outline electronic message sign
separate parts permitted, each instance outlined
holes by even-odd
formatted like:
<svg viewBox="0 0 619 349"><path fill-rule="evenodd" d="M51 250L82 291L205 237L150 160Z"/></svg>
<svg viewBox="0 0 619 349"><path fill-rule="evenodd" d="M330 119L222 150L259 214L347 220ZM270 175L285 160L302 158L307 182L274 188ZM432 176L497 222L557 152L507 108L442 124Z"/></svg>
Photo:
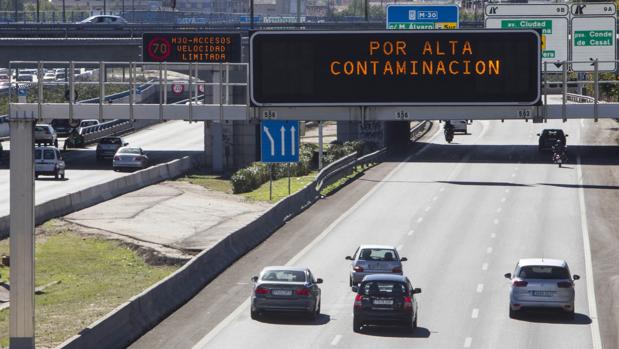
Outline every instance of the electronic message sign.
<svg viewBox="0 0 619 349"><path fill-rule="evenodd" d="M251 92L252 104L257 106L398 105L532 105L540 100L540 34L533 30L440 30L434 31L322 32L257 32L250 38Z"/></svg>
<svg viewBox="0 0 619 349"><path fill-rule="evenodd" d="M241 38L240 33L144 33L142 45L144 62L176 62L223 63L228 62L233 63L237 63L241 61Z"/></svg>

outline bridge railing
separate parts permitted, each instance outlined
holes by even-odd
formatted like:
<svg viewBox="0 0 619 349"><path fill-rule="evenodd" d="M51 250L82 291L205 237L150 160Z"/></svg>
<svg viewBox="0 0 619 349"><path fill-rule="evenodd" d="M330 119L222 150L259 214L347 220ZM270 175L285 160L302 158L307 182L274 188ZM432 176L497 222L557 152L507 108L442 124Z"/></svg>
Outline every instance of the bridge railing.
<svg viewBox="0 0 619 349"><path fill-rule="evenodd" d="M38 82L29 85L35 89L35 101L40 119L67 118L72 121L77 114L83 119L84 115L101 120L114 118L116 113L128 114L128 119L139 118L143 119L152 118L155 113L162 121L165 114L176 114L176 118L192 121L196 113L208 114L212 120L225 119L247 120L249 116L249 71L247 63L160 63L138 62L29 61L12 61L9 68L11 71L35 67ZM150 108L136 108L141 87L146 81L158 90L159 96L156 102L146 103L142 101L141 105L148 104ZM113 86L120 86L128 91L128 102L109 105L105 97L107 89ZM46 100L44 91L47 87L65 87L66 104ZM77 102L77 93L79 88L95 88L98 95L95 105ZM67 72L67 81L44 81L45 71L51 67L65 67ZM11 75L9 99L13 104L18 84ZM188 99L189 103L185 105L175 105L168 103L180 98ZM199 104L195 97L200 95L208 96ZM88 73L76 74L86 68Z"/></svg>

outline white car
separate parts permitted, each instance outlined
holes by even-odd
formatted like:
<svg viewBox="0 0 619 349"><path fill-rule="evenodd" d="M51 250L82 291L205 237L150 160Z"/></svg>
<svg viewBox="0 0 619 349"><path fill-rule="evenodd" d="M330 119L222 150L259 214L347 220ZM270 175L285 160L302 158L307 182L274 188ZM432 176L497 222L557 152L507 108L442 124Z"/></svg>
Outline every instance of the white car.
<svg viewBox="0 0 619 349"><path fill-rule="evenodd" d="M58 143L57 133L51 125L47 124L36 124L34 134L35 144L54 145L57 149Z"/></svg>
<svg viewBox="0 0 619 349"><path fill-rule="evenodd" d="M87 18L79 22L76 23L79 24L127 24L127 21L123 18L119 16L109 15L96 15Z"/></svg>
<svg viewBox="0 0 619 349"><path fill-rule="evenodd" d="M82 134L82 130L83 128L92 126L99 125L99 121L95 119L84 119L86 120L81 120L77 128L76 128L79 134Z"/></svg>
<svg viewBox="0 0 619 349"><path fill-rule="evenodd" d="M54 147L49 147L36 147L34 155L35 177L36 179L40 175L53 175L57 180L58 178L65 179L65 163L59 150Z"/></svg>
<svg viewBox="0 0 619 349"><path fill-rule="evenodd" d="M575 296L574 281L580 278L578 275L571 275L567 263L563 260L543 258L532 258L528 259L521 259L517 264L513 274L509 273L505 274L505 277L511 280L509 314L510 318L516 318L520 311L527 308L554 308L563 310L571 320L574 316L574 300Z"/></svg>
<svg viewBox="0 0 619 349"><path fill-rule="evenodd" d="M142 169L148 167L149 160L147 156L142 149L138 147L133 147L125 146L118 149L113 159L113 167L114 171L117 171L125 169Z"/></svg>

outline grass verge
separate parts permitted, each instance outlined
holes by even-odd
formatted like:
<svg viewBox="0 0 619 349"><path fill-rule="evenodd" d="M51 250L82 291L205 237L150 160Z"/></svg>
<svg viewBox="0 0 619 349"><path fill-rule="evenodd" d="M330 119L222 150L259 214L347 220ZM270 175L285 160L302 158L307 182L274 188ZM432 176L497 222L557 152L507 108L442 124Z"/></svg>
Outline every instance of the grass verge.
<svg viewBox="0 0 619 349"><path fill-rule="evenodd" d="M216 175L203 174L199 173L193 173L179 179L181 181L187 182L195 185L199 185L209 189L222 192L232 194L232 185L229 178L224 177Z"/></svg>
<svg viewBox="0 0 619 349"><path fill-rule="evenodd" d="M49 235L37 235L35 255L36 285L40 286L53 282L60 282L45 289L43 294L37 295L35 299L36 318L36 347L54 347L75 334L88 325L106 314L135 295L172 273L177 268L169 266L150 266L133 251L117 242L94 237L82 236L69 231L63 231ZM9 310L0 311L0 346L4 348L8 347L9 337ZM0 241L0 253L9 254L9 240ZM2 266L0 270L3 281L7 279L10 268Z"/></svg>
<svg viewBox="0 0 619 349"><path fill-rule="evenodd" d="M279 178L281 179L274 180L272 186L272 199L269 201L269 182L264 183L258 188L250 192L241 194L239 194L251 200L258 201L262 201L274 203L289 195L288 188L288 178ZM289 193L293 194L305 187L309 183L315 179L317 172L312 172L307 175L299 177L290 177L290 185L291 189Z"/></svg>

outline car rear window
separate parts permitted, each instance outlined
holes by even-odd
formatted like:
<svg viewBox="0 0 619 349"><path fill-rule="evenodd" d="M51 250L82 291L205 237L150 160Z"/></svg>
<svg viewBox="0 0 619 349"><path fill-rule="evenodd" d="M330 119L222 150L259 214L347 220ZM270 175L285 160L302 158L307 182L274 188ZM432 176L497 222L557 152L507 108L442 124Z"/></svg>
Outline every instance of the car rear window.
<svg viewBox="0 0 619 349"><path fill-rule="evenodd" d="M359 293L364 295L375 296L388 296L402 294L408 293L407 292L405 284L399 282L389 281L369 281L371 282L366 282L361 285Z"/></svg>
<svg viewBox="0 0 619 349"><path fill-rule="evenodd" d="M397 256L394 250L390 249L382 249L372 248L370 249L363 249L360 251L358 259L364 261L393 261L397 260Z"/></svg>
<svg viewBox="0 0 619 349"><path fill-rule="evenodd" d="M140 154L140 149L138 148L121 148L119 151L119 153L124 154Z"/></svg>
<svg viewBox="0 0 619 349"><path fill-rule="evenodd" d="M49 134L50 132L48 128L43 126L35 126L35 132L40 132L44 133Z"/></svg>
<svg viewBox="0 0 619 349"><path fill-rule="evenodd" d="M100 144L112 144L119 145L121 144L121 140L118 138L103 138L100 142Z"/></svg>
<svg viewBox="0 0 619 349"><path fill-rule="evenodd" d="M285 270L270 270L263 273L262 280L265 281L269 281L290 282L305 282L306 280L305 272L301 271Z"/></svg>
<svg viewBox="0 0 619 349"><path fill-rule="evenodd" d="M570 279L569 271L565 268L561 267L545 266L526 266L521 268L518 277L525 279Z"/></svg>
<svg viewBox="0 0 619 349"><path fill-rule="evenodd" d="M54 160L55 158L55 154L54 150L50 149L45 149L43 153L44 160Z"/></svg>

